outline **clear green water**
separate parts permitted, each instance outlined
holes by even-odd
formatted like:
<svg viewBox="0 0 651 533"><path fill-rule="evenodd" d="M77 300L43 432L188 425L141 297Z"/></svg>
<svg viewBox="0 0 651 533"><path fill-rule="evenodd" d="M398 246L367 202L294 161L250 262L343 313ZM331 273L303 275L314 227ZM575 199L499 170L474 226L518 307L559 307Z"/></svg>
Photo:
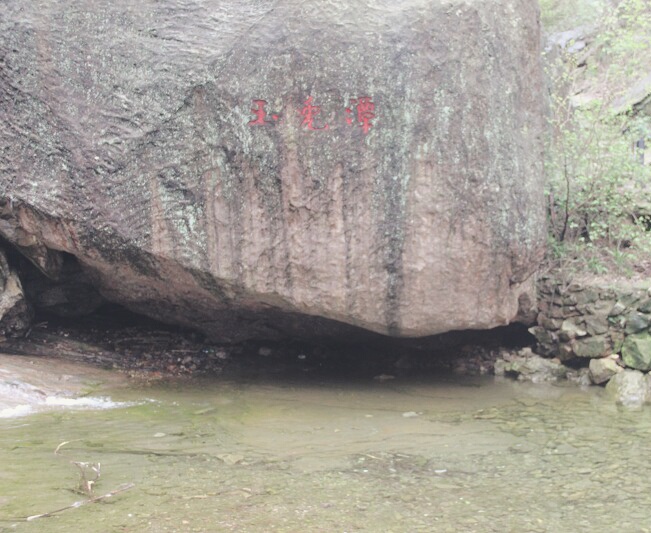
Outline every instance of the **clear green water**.
<svg viewBox="0 0 651 533"><path fill-rule="evenodd" d="M110 394L114 400L143 401L140 405L105 411L56 411L0 421L0 531L74 532L343 532L638 532L651 531L651 416L648 411L623 411L601 396L599 391L464 378L349 382L335 379L286 379L199 380L175 385L116 389ZM106 493L127 482L136 487L105 502L91 504L27 523L10 519L46 512L83 498L73 492L79 476L68 460L101 462L102 474L95 493ZM64 456L55 456L53 450L63 441L74 441L63 448Z"/></svg>

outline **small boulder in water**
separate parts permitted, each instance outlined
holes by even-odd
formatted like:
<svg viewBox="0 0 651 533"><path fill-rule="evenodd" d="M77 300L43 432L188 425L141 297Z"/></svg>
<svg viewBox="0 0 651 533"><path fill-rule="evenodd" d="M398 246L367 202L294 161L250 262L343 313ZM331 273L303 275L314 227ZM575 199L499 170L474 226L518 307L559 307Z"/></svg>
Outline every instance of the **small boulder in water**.
<svg viewBox="0 0 651 533"><path fill-rule="evenodd" d="M629 408L641 408L644 403L651 399L648 378L640 371L626 369L611 378L606 387L607 392L616 399L617 403Z"/></svg>

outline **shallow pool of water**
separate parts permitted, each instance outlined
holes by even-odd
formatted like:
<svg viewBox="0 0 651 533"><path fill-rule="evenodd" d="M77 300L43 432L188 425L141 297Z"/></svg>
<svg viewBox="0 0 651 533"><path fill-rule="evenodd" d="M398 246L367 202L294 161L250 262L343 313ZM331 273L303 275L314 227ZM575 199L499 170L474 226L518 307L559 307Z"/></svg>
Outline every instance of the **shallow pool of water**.
<svg viewBox="0 0 651 533"><path fill-rule="evenodd" d="M353 532L514 532L649 531L651 420L648 410L626 412L601 395L600 390L467 378L398 379L387 381L278 377L266 378L210 379L104 390L114 401L129 402L127 407L108 410L56 410L0 421L0 531L85 532ZM74 492L80 478L73 461L102 464L94 494L101 495L130 482L135 487L106 500L65 511L26 523L17 519L54 510L85 498ZM68 442L55 456L54 450L63 442Z"/></svg>

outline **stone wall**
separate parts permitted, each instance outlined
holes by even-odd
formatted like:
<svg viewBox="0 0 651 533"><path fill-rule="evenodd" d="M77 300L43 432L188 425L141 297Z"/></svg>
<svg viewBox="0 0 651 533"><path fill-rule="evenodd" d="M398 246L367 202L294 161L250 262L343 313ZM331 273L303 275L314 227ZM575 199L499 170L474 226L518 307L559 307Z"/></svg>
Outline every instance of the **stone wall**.
<svg viewBox="0 0 651 533"><path fill-rule="evenodd" d="M534 350L542 356L557 357L562 362L589 367L591 380L595 383L603 383L625 368L646 372L651 370L651 283L622 286L610 286L605 283L579 283L563 284L549 276L539 282L539 313L536 326L529 329L538 342Z"/></svg>

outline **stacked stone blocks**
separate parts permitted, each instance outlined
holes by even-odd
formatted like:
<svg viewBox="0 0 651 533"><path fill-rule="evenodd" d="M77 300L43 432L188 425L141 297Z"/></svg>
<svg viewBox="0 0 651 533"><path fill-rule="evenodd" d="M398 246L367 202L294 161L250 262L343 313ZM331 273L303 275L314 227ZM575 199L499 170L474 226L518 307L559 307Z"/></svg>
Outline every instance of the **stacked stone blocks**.
<svg viewBox="0 0 651 533"><path fill-rule="evenodd" d="M605 382L620 369L625 367L645 372L651 371L651 286L635 286L623 288L604 287L596 285L574 283L564 284L550 277L545 277L539 283L539 312L536 326L530 329L537 342L535 352L547 357L556 357L563 362L579 362L583 359L588 359L593 382Z"/></svg>

